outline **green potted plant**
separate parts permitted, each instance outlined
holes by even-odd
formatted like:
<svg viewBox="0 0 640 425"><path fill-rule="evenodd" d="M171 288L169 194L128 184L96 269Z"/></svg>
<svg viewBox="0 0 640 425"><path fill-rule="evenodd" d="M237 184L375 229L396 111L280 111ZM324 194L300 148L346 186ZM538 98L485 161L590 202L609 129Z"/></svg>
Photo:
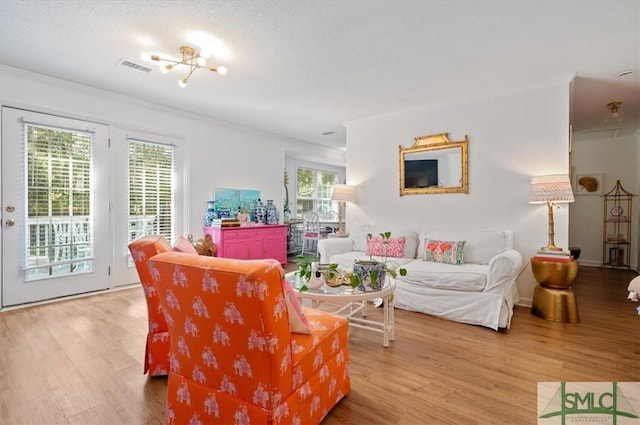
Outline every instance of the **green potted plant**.
<svg viewBox="0 0 640 425"><path fill-rule="evenodd" d="M334 263L328 264L319 264L315 261L316 257L312 255L297 255L295 258L298 269L295 274L300 278L302 285L298 291L305 291L310 289L315 289L320 288L324 282L329 286L336 286L340 273L337 269L338 264Z"/></svg>
<svg viewBox="0 0 640 425"><path fill-rule="evenodd" d="M363 260L355 260L353 268L353 273L351 276L351 286L359 289L363 291L380 291L384 285L387 274L394 278L398 275L402 276L406 276L407 272L405 268L399 267L395 261L389 260L386 254L386 248L382 257L382 261L375 259L371 253L369 259ZM387 247L391 238L391 231L378 234L382 239L383 246ZM369 242L374 236L369 233L366 238Z"/></svg>

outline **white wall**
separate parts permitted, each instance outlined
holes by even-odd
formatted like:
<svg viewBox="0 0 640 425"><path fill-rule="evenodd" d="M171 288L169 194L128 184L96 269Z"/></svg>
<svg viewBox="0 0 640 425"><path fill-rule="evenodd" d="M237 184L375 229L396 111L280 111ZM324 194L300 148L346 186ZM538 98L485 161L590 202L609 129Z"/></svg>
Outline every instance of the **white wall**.
<svg viewBox="0 0 640 425"><path fill-rule="evenodd" d="M0 102L4 105L22 108L74 118L100 122L111 126L112 143L126 143L126 134L134 132L154 134L184 141L188 149L187 158L188 175L186 181L187 189L185 229L177 229L185 234L192 233L196 239L202 237L202 221L206 208L206 200L212 199L215 187L250 189L259 189L263 199L273 199L282 217L283 189L283 171L285 167L285 149L292 149L297 156L302 157L305 150L314 152L313 157L323 161L338 163L343 156L343 151L327 148L305 147L305 143L163 106L4 66L0 66ZM112 171L116 173L123 171L125 166L116 162Z"/></svg>
<svg viewBox="0 0 640 425"><path fill-rule="evenodd" d="M636 150L636 187L634 193L640 195L640 126L634 133ZM640 247L640 202L637 202L635 211L636 211L635 217L636 225L636 229L639 229L636 234L636 246ZM639 271L640 267L640 249L638 249L636 259L636 271Z"/></svg>
<svg viewBox="0 0 640 425"><path fill-rule="evenodd" d="M609 192L618 179L627 191L638 194L638 161L637 142L633 136L614 138L615 139L590 138L586 137L574 137L572 155L573 174L602 174L603 179L602 194ZM599 266L603 263L603 197L595 195L576 195L575 200L569 207L569 241L571 246L579 246L581 250L579 262L586 265ZM632 242L638 240L638 233L637 219L638 203L636 197L633 202ZM638 244L634 243L631 247L631 268L637 268L638 250Z"/></svg>
<svg viewBox="0 0 640 425"><path fill-rule="evenodd" d="M1 81L2 105L24 107L42 112L105 123L112 127L112 145L126 143L126 133L133 131L148 133L184 140L187 144L188 187L186 201L188 218L185 222L185 228L177 232L192 233L196 239L202 237L202 219L206 209L206 200L212 198L215 187L261 189L263 198L276 199L280 210L282 205L281 187L284 158L283 141L274 136L236 127L207 118L66 82L3 67ZM113 164L113 172L121 172L125 170L124 164Z"/></svg>
<svg viewBox="0 0 640 425"><path fill-rule="evenodd" d="M522 254L525 265L538 248L547 244L547 206L533 205L527 203L531 176L568 172L569 110L569 82L562 84L496 98L438 105L431 105L347 122L347 183L357 185L357 205L351 206L347 223L364 222L385 225L389 228L408 227L420 230L430 228L509 229L514 232L515 248ZM446 194L399 196L399 145L406 147L413 145L414 137L447 132L452 141L462 140L467 133L469 137L469 194ZM564 209L555 213L555 243L564 247L568 247L568 211ZM535 281L525 277L518 281L521 303L530 305Z"/></svg>

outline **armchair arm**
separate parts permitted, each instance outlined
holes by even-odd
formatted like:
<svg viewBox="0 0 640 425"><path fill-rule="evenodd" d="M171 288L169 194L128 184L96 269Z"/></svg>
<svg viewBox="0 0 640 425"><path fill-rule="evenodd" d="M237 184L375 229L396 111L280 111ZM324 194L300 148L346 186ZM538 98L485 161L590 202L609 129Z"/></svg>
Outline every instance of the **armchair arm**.
<svg viewBox="0 0 640 425"><path fill-rule="evenodd" d="M489 270L487 278L487 286L484 292L503 293L509 289L511 285L515 285L515 280L522 266L522 255L517 251L512 249L503 252L493 257L489 263Z"/></svg>
<svg viewBox="0 0 640 425"><path fill-rule="evenodd" d="M320 263L328 263L330 258L334 255L348 252L353 251L354 241L349 238L330 238L328 239L323 239L318 241L317 246L318 253L320 254Z"/></svg>

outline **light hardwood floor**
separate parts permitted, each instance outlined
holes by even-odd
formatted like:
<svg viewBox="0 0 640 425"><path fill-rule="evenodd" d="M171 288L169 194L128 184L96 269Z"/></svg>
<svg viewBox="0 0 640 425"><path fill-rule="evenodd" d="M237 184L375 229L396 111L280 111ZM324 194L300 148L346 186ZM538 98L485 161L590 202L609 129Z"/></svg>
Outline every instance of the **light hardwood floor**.
<svg viewBox="0 0 640 425"><path fill-rule="evenodd" d="M387 350L381 346L381 335L352 328L349 342L352 383L352 392L332 410L323 423L327 425L348 424L507 424L520 425L536 423L537 381L640 381L640 322L635 303L626 299L626 286L635 273L582 267L575 285L581 322L577 324L553 323L531 315L528 308L516 307L511 329L497 332L485 328L452 322L421 314L396 309L396 339ZM146 308L141 289L136 288L0 313L0 424L163 424L166 378L149 378L142 374L146 319ZM380 310L373 309L372 315L380 314Z"/></svg>

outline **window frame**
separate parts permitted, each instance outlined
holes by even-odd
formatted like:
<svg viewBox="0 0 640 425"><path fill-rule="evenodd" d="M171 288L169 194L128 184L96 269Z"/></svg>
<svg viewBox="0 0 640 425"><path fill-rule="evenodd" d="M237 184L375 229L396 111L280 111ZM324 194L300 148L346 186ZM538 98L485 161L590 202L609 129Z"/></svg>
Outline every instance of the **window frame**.
<svg viewBox="0 0 640 425"><path fill-rule="evenodd" d="M339 178L338 172L331 170L323 169L300 165L296 166L296 204L295 209L296 217L300 218L304 212L310 211L323 212L333 212L337 214L338 210L338 203L330 200L333 185L338 184ZM300 170L312 171L313 175L313 192L312 196L300 196L299 179L299 174ZM321 174L330 174L334 176L334 180L333 184L329 185L327 189L328 193L326 197L318 196L318 190L319 186L318 181ZM312 209L308 210L300 210L299 205L300 201L311 201L312 205ZM329 211L321 211L319 204L326 203L328 202L331 207Z"/></svg>
<svg viewBox="0 0 640 425"><path fill-rule="evenodd" d="M168 241L172 241L177 233L174 217L177 208L176 199L176 163L177 159L176 144L152 140L145 140L144 138L128 136L126 139L127 163L127 207L126 212L128 225L127 228L127 242L129 243L143 235L152 234L162 234ZM156 221L147 223L145 216L149 214L147 210L141 211L143 225L141 229L133 229L131 223L132 219L131 208L131 156L130 156L132 144L147 145L151 147L165 148L165 151L170 152L171 156L171 161L170 170L168 170L170 187L170 191L169 195L170 199L168 213L159 213ZM160 222L168 216L169 220L169 227L168 232ZM142 185L146 187L146 179ZM159 210L163 205L158 205ZM142 200L144 205L146 199ZM168 173L165 169L164 174Z"/></svg>

